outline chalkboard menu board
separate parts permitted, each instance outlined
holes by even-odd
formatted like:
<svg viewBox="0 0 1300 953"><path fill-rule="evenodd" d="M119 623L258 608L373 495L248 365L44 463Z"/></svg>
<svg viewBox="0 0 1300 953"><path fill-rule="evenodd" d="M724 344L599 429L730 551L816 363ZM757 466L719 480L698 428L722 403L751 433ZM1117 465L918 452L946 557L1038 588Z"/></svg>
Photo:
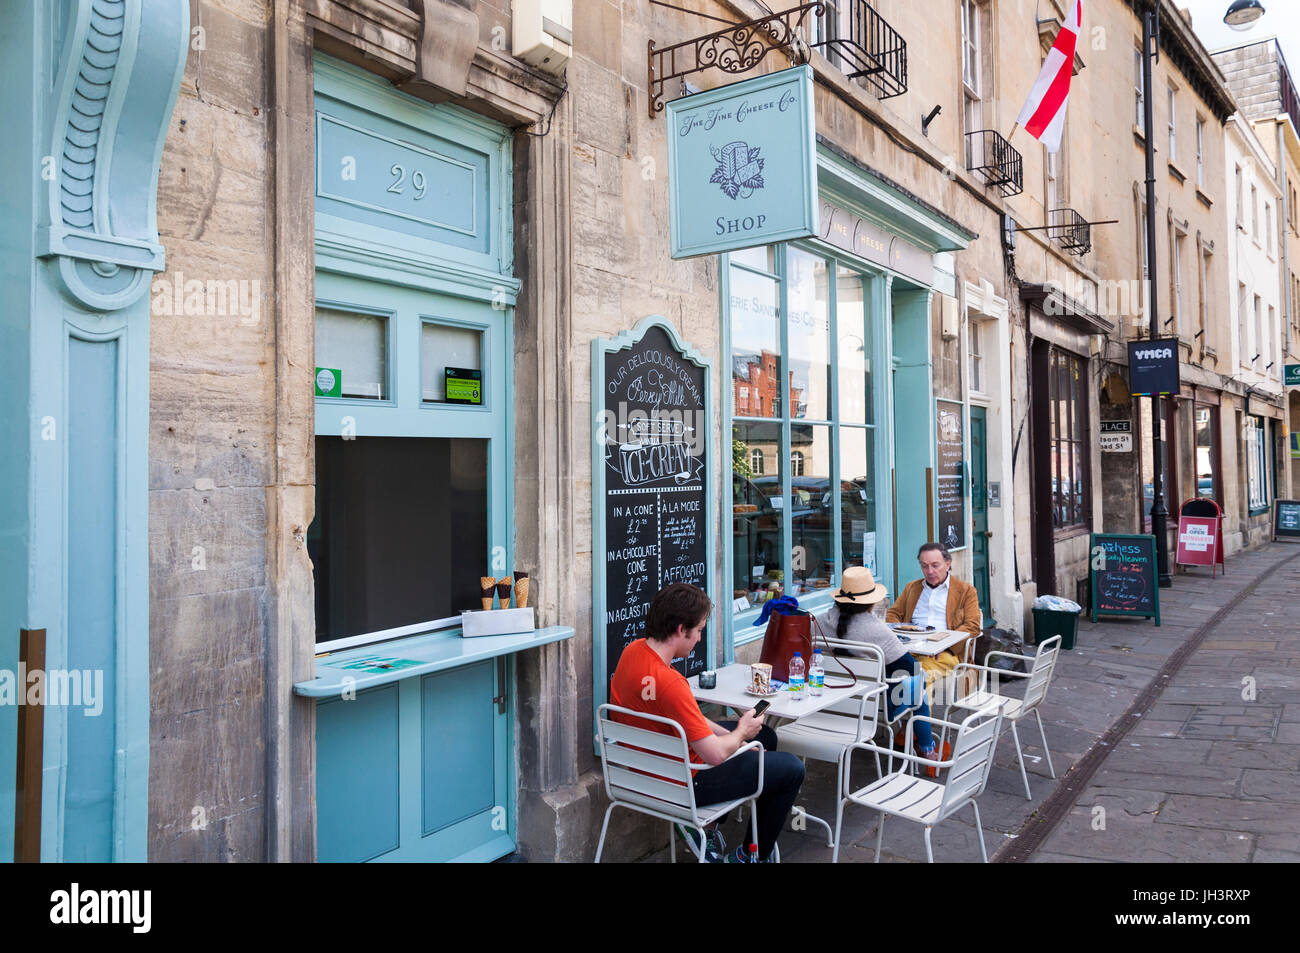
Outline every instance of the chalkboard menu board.
<svg viewBox="0 0 1300 953"><path fill-rule="evenodd" d="M674 329L661 319L647 318L634 331L611 342L597 340L594 347L593 388L595 409L593 451L593 596L597 653L595 696L597 705L607 696L609 683L624 647L644 635L649 604L658 590L676 581L697 585L713 596L710 538L713 502L707 486L710 367L677 340ZM712 652L712 638L705 637L688 657L674 664L689 677L705 669Z"/></svg>
<svg viewBox="0 0 1300 953"><path fill-rule="evenodd" d="M936 401L937 441L937 491L936 496L937 540L951 551L966 547L966 509L964 465L965 453L963 430L963 405L959 402L940 399Z"/></svg>
<svg viewBox="0 0 1300 953"><path fill-rule="evenodd" d="M1284 500L1276 500L1274 506L1274 539L1285 538L1291 538L1300 539L1300 501Z"/></svg>
<svg viewBox="0 0 1300 953"><path fill-rule="evenodd" d="M1133 615L1154 617L1156 625L1160 625L1155 537L1149 535L1093 534L1090 538L1091 592L1092 621L1096 622L1098 615Z"/></svg>

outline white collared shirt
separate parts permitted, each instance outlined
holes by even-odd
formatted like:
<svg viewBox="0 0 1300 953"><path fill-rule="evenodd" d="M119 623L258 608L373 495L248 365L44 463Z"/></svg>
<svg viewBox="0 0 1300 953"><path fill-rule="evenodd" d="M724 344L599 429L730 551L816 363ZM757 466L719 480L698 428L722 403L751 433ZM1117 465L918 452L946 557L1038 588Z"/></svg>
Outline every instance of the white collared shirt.
<svg viewBox="0 0 1300 953"><path fill-rule="evenodd" d="M947 629L946 610L951 578L950 573L943 583L933 588L923 581L922 589L911 619L912 624L920 626L932 626L936 629Z"/></svg>

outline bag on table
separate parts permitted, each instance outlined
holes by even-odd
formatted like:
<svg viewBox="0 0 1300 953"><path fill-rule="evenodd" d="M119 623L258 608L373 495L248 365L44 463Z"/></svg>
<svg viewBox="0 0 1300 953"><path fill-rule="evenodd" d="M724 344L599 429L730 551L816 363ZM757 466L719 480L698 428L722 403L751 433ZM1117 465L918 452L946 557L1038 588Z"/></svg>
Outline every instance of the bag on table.
<svg viewBox="0 0 1300 953"><path fill-rule="evenodd" d="M788 683L790 660L796 651L800 652L807 668L811 660L812 651L811 616L807 611L799 608L796 602L791 596L765 602L763 613L754 625L762 624L763 616L767 616L767 626L759 661L772 666L771 678Z"/></svg>
<svg viewBox="0 0 1300 953"><path fill-rule="evenodd" d="M759 661L772 666L771 678L787 683L789 662L797 650L805 661L806 673L810 668L813 649L812 623L817 620L807 611L800 608L793 597L786 596L764 603L763 611L753 624L756 626L768 622ZM823 670L826 675L825 688L847 688L856 684L858 675L828 652L823 652ZM849 681L837 684L831 681L824 667L832 660L843 670Z"/></svg>

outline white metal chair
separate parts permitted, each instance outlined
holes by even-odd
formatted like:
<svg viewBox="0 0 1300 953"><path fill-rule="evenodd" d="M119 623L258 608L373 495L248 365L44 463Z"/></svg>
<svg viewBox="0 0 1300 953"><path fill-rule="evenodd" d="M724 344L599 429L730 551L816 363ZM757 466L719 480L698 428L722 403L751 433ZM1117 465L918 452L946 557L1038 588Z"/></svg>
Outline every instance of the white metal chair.
<svg viewBox="0 0 1300 953"><path fill-rule="evenodd" d="M991 702L1001 705L1004 722L1011 725L1018 763L1028 800L1032 798L1016 724L1032 711L1038 723L1045 757L1051 778L1056 777L1038 707L1045 698L1059 653L1061 636L1054 636L1040 645L1036 657L1004 652L988 652L983 666L970 663L959 664L955 671L970 670L979 672L979 684L977 690L953 702L944 714L948 716L953 708L971 710L981 708ZM1027 680L1023 698L1010 697L997 692L997 681L1004 677ZM992 668L988 662L996 656L1022 660L1031 665L1028 673L1006 671ZM989 689L988 681L990 673L996 677L993 690Z"/></svg>
<svg viewBox="0 0 1300 953"><path fill-rule="evenodd" d="M855 750L864 750L888 756L890 771L875 782L842 797L840 810L848 800L881 813L874 860L879 863L886 817L892 815L922 824L928 862L933 862L930 829L968 803L972 806L983 862L988 861L976 799L985 788L1001 727L1002 713L995 702L966 717L960 725L916 714L907 725L907 747L911 745L913 727L918 720L958 730L951 759L940 761L882 748L872 743L858 742L848 748L849 763ZM923 779L892 768L895 757L917 765L949 769L942 782Z"/></svg>
<svg viewBox="0 0 1300 953"><path fill-rule="evenodd" d="M887 685L876 685L858 697L846 699L826 709L803 717L795 722L776 729L780 750L794 754L802 759L808 758L837 764L836 794L838 806L833 835L827 821L803 811L805 817L826 827L833 852L832 862L837 862L841 831L843 798L850 788L850 780L846 762L848 749L855 743L873 738L877 730L879 709L878 697L886 691ZM881 773L879 759L877 755L877 774Z"/></svg>
<svg viewBox="0 0 1300 953"><path fill-rule="evenodd" d="M731 801L701 806L696 804L691 771L709 769L709 765L691 762L688 742L683 727L674 720L609 704L599 706L597 720L601 762L609 804L604 816L595 861L600 862L610 816L616 806L670 821L670 862L676 863L676 841L672 824L681 824L699 832L699 843L690 847L702 864L706 859L707 832L705 828L739 805L752 802L751 819L753 842L758 842L756 801L763 791L763 763L761 742L752 741L741 746L731 757L736 757L750 750L759 750L757 788L753 793ZM668 734L649 728L637 727L611 718L615 714L669 727L673 733Z"/></svg>
<svg viewBox="0 0 1300 953"><path fill-rule="evenodd" d="M868 685L881 685L892 690L914 676L900 675L886 677L883 653L877 646L859 641L824 638L824 642L831 652L836 662L841 663ZM901 707L891 719L889 715L886 693L878 693L879 707L878 720L888 728L891 741L905 718L919 707L919 702L915 705ZM856 702L849 700L830 707L827 711L850 715L856 715ZM807 719L800 719L799 723L804 723ZM832 679L836 673L830 672Z"/></svg>

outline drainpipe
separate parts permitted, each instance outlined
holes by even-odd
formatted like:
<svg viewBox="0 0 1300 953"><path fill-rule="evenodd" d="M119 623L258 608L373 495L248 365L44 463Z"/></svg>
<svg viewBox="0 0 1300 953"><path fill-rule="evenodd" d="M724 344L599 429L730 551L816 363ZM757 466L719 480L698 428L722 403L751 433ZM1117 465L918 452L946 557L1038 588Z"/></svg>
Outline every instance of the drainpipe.
<svg viewBox="0 0 1300 953"><path fill-rule="evenodd" d="M1284 332L1284 354L1292 353L1291 329L1294 317L1292 313L1294 305L1290 291L1290 277L1288 232L1290 220L1289 193L1287 186L1286 167L1287 158L1284 121L1276 121L1276 128L1278 161L1276 175L1281 194L1281 273L1282 309L1286 316L1283 326Z"/></svg>

